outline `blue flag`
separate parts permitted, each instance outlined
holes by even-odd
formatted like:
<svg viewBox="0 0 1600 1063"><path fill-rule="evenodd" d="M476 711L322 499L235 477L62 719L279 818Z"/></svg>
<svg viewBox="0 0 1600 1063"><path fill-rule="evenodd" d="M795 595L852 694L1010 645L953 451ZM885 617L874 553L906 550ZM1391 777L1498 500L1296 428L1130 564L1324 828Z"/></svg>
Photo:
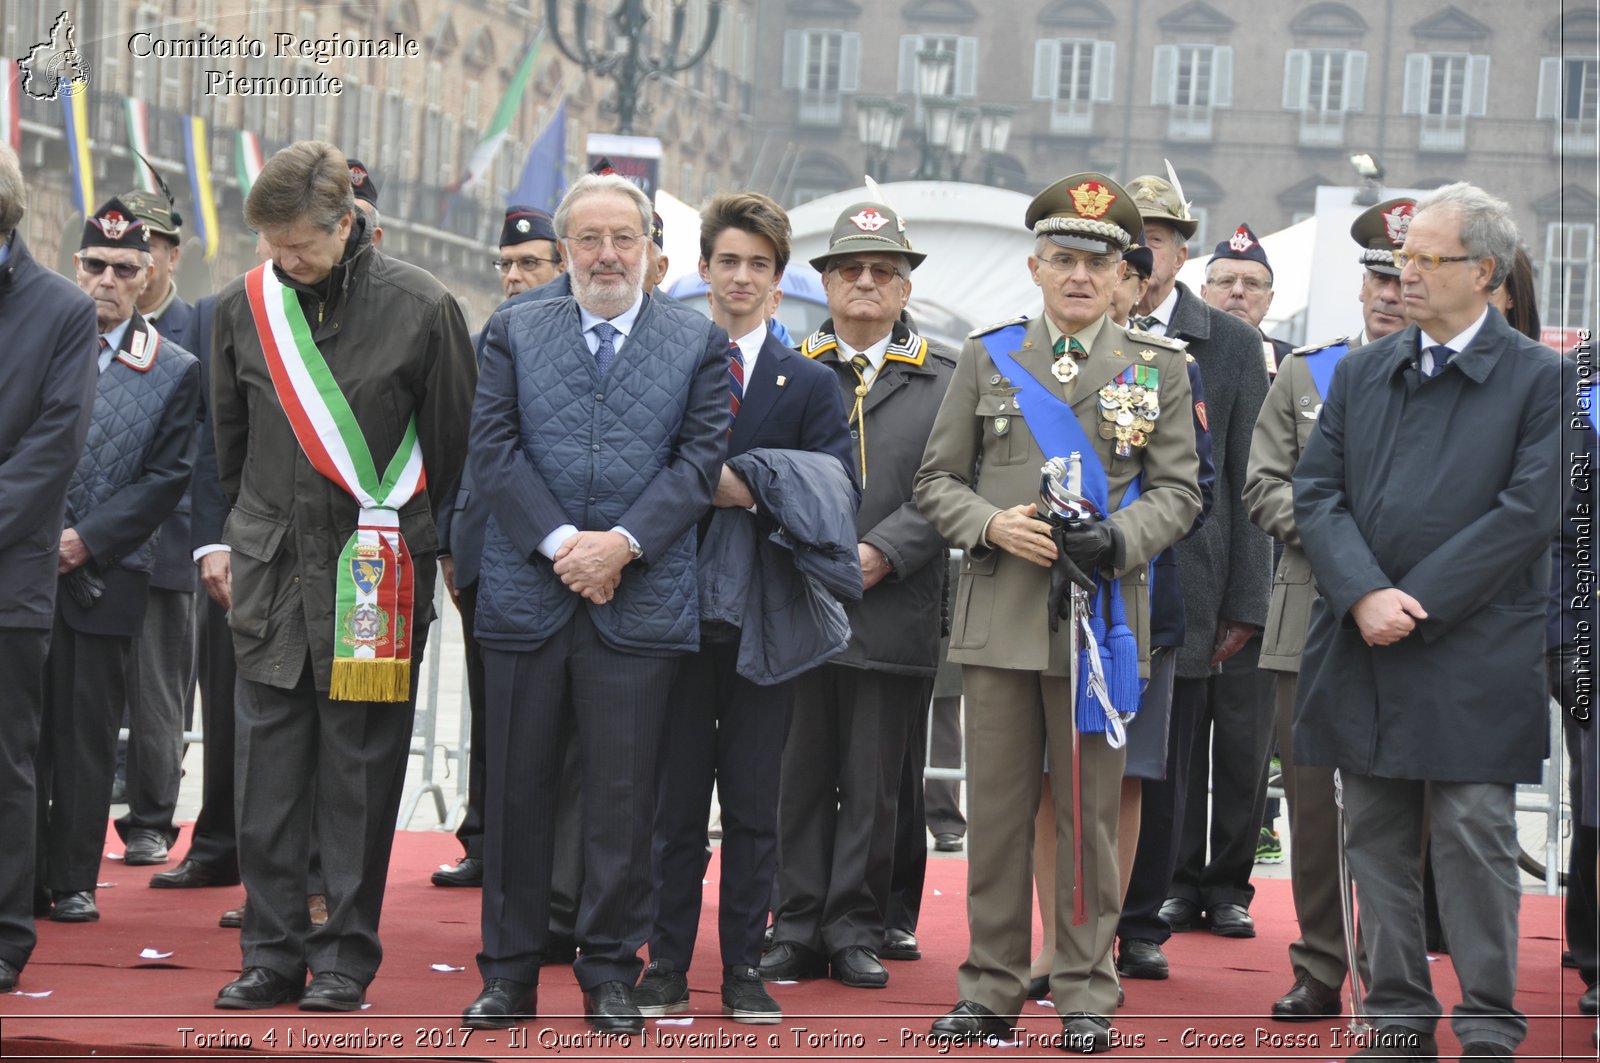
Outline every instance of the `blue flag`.
<svg viewBox="0 0 1600 1063"><path fill-rule="evenodd" d="M565 169L566 149L565 145L566 103L564 97L540 133L531 144L517 188L508 201L553 212L566 191Z"/></svg>

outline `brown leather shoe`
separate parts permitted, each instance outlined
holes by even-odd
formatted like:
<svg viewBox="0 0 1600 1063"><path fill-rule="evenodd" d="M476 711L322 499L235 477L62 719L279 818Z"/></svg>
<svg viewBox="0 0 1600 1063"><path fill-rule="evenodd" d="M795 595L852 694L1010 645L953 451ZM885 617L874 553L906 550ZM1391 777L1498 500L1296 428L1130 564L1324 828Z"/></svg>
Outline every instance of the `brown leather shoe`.
<svg viewBox="0 0 1600 1063"><path fill-rule="evenodd" d="M1300 1022L1339 1016L1342 1012L1342 1003L1338 987L1331 987L1303 972L1298 974L1295 984L1289 992L1272 1004L1272 1018L1277 1021Z"/></svg>
<svg viewBox="0 0 1600 1063"><path fill-rule="evenodd" d="M308 909L311 925L315 928L324 926L328 919L328 909L325 895L319 894L308 895Z"/></svg>
<svg viewBox="0 0 1600 1063"><path fill-rule="evenodd" d="M239 906L227 910L222 913L218 921L219 928L241 928L247 901L242 901Z"/></svg>

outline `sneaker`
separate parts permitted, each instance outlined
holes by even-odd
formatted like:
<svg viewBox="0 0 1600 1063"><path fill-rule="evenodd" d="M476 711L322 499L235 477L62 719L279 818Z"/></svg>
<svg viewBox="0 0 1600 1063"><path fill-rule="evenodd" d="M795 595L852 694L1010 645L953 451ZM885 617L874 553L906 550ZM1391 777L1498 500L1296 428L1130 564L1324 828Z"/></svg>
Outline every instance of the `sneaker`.
<svg viewBox="0 0 1600 1063"><path fill-rule="evenodd" d="M646 968L640 981L633 991L633 1002L644 1017L657 1017L687 1011L689 1004L689 992L685 975L677 970L670 961L653 960Z"/></svg>
<svg viewBox="0 0 1600 1063"><path fill-rule="evenodd" d="M1261 829L1255 854L1255 862L1259 864L1280 864L1284 862L1285 858L1278 833L1264 825Z"/></svg>
<svg viewBox="0 0 1600 1063"><path fill-rule="evenodd" d="M766 990L759 972L754 966L726 966L721 991L723 1013L736 1022L755 1025L776 1024L782 1020L781 1008Z"/></svg>

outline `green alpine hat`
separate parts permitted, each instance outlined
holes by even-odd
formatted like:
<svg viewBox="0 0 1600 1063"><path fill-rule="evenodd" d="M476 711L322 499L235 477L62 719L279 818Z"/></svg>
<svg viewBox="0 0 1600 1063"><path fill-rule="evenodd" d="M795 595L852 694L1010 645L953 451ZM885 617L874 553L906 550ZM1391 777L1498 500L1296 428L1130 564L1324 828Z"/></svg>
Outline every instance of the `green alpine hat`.
<svg viewBox="0 0 1600 1063"><path fill-rule="evenodd" d="M894 209L880 202L865 201L850 205L841 212L834 226L827 251L811 259L810 263L819 273L825 272L830 259L839 255L874 252L903 255L913 271L927 256L913 249L907 235L904 221Z"/></svg>

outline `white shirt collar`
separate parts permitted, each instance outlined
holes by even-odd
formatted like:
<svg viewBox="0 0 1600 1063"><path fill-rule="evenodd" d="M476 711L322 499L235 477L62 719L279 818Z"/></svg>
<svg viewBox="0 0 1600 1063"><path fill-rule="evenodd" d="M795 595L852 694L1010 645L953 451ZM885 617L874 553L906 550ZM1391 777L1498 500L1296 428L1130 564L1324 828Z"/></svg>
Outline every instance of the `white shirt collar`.
<svg viewBox="0 0 1600 1063"><path fill-rule="evenodd" d="M1162 303L1153 310L1149 316L1155 317L1161 328L1161 334L1165 335L1170 328L1170 323L1180 296L1179 289L1175 283Z"/></svg>
<svg viewBox="0 0 1600 1063"><path fill-rule="evenodd" d="M867 382L870 384L882 367L888 347L893 337L893 329L865 350L855 350L841 338L836 337L841 355L841 360L847 364L858 354L863 355L868 359L871 367L871 373L867 375Z"/></svg>
<svg viewBox="0 0 1600 1063"><path fill-rule="evenodd" d="M103 373L108 368L110 363L120 349L131 322L131 316L108 332L101 334L108 344L107 348L99 352L99 372Z"/></svg>
<svg viewBox="0 0 1600 1063"><path fill-rule="evenodd" d="M1484 309L1472 324L1463 331L1443 344L1459 355L1474 339L1486 321L1487 315L1487 304ZM1423 329L1421 335L1424 347L1440 345L1441 343Z"/></svg>
<svg viewBox="0 0 1600 1063"><path fill-rule="evenodd" d="M579 304L581 330L587 334L597 324L607 320L621 335L624 340L630 333L642 308L643 300L643 292L641 291L630 308L613 318L607 319L594 314ZM613 342L619 343L620 339Z"/></svg>
<svg viewBox="0 0 1600 1063"><path fill-rule="evenodd" d="M768 331L766 321L761 321L756 328L734 340L740 349L745 371L745 380L748 381L766 338Z"/></svg>

